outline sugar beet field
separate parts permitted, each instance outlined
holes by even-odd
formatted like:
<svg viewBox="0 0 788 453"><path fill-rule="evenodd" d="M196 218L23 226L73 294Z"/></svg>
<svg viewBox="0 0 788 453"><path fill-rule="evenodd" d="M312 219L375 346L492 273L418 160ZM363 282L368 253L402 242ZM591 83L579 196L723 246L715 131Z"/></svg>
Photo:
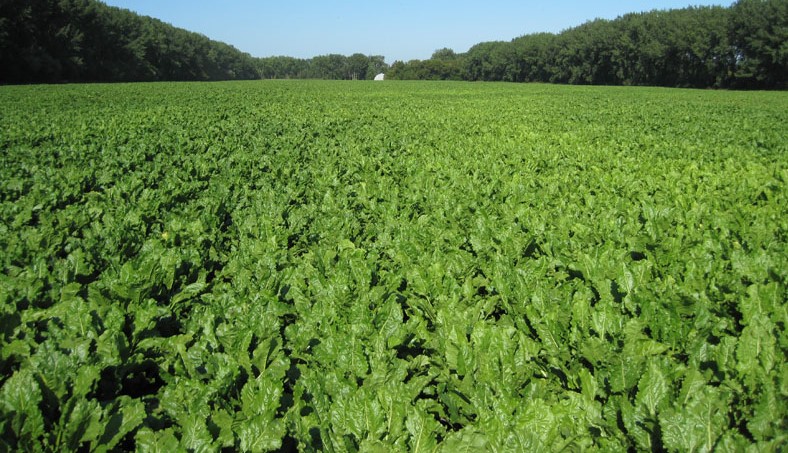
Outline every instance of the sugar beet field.
<svg viewBox="0 0 788 453"><path fill-rule="evenodd" d="M0 87L0 450L300 451L780 451L788 447L787 285L788 281L788 93L461 83L258 81L230 83L182 83Z"/></svg>

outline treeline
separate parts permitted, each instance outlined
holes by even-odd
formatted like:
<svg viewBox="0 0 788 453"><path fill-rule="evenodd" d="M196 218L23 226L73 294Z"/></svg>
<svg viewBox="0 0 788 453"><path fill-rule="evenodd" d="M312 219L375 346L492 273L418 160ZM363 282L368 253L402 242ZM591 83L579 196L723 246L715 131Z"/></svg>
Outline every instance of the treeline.
<svg viewBox="0 0 788 453"><path fill-rule="evenodd" d="M254 79L259 77L258 63L256 59L227 44L211 40L202 35L177 28L153 18L141 16L124 9L108 6L96 0L1 0L0 5L0 83L38 83L72 81L137 81Z"/></svg>
<svg viewBox="0 0 788 453"><path fill-rule="evenodd" d="M532 82L614 85L649 85L679 87L753 88L786 88L788 74L788 0L739 0L730 7L696 7L674 10L629 14L614 20L595 20L557 34L545 33L526 35L507 42L488 42L477 44L463 54L456 54L449 49L438 50L430 59L394 63L386 74L389 79L415 79Z"/></svg>
<svg viewBox="0 0 788 453"><path fill-rule="evenodd" d="M384 57L358 54L347 56L333 54L306 59L287 57L254 58L227 44L211 40L202 35L174 27L159 20L107 5L95 0L1 0L0 5L0 83L33 83L103 81L216 80L274 78L371 79L388 68Z"/></svg>
<svg viewBox="0 0 788 453"><path fill-rule="evenodd" d="M348 80L371 80L378 74L385 71L388 67L383 56L368 56L358 53L348 56L333 54L314 57L310 59L300 59L286 56L268 57L258 59L258 66L261 78L270 79L325 79Z"/></svg>
<svg viewBox="0 0 788 453"><path fill-rule="evenodd" d="M613 20L595 20L562 32L530 34L509 41L479 43L462 54L449 49L438 49L429 60L396 61L389 68L383 56L327 55L306 59L287 57L254 58L229 45L120 8L110 7L96 0L0 0L0 83L31 83L103 81L212 80L271 78L370 79L384 70L388 79L496 81L620 85L652 85L678 87L750 88L788 88L788 0L739 0L730 7L702 7L628 14Z"/></svg>

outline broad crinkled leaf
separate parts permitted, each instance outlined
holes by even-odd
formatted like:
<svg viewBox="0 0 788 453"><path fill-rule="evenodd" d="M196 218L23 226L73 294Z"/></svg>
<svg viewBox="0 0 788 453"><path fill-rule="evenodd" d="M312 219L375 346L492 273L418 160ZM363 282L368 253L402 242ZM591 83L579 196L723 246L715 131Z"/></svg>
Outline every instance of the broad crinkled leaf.
<svg viewBox="0 0 788 453"><path fill-rule="evenodd" d="M65 425L61 428L65 430L62 441L66 447L73 450L77 450L82 443L95 446L104 429L102 417L104 412L95 400L88 400L80 398L74 405L65 421Z"/></svg>
<svg viewBox="0 0 788 453"><path fill-rule="evenodd" d="M414 453L423 452L431 452L437 447L437 436L440 426L434 418L424 412L417 406L413 406L409 408L405 424L410 437L409 443L410 451Z"/></svg>
<svg viewBox="0 0 788 453"><path fill-rule="evenodd" d="M280 420L275 420L261 415L248 418L240 422L236 432L240 441L240 446L243 451L271 451L280 448L285 431L285 427Z"/></svg>
<svg viewBox="0 0 788 453"><path fill-rule="evenodd" d="M181 441L181 445L190 451L201 452L208 452L216 449L212 444L213 439L207 428L205 418L200 414L185 414L179 421L182 434Z"/></svg>
<svg viewBox="0 0 788 453"><path fill-rule="evenodd" d="M691 395L686 403L682 404L677 403L674 407L663 412L660 416L660 425L662 429L663 442L668 449L674 451L711 451L715 446L717 439L725 432L727 425L729 396L718 389L708 386L703 386Z"/></svg>
<svg viewBox="0 0 788 453"><path fill-rule="evenodd" d="M656 421L647 412L645 405L633 405L627 400L620 400L620 408L621 418L627 431L627 436L633 440L637 448L644 451L652 448L652 434L655 430L655 426Z"/></svg>
<svg viewBox="0 0 788 453"><path fill-rule="evenodd" d="M597 395L598 385L595 378L588 369L582 368L579 372L579 376L582 395L589 401L593 401Z"/></svg>
<svg viewBox="0 0 788 453"><path fill-rule="evenodd" d="M765 441L776 438L784 427L785 419L781 415L785 410L785 398L778 396L776 391L770 384L765 384L764 390L756 404L753 417L748 420L747 425L748 429L758 441Z"/></svg>
<svg viewBox="0 0 788 453"><path fill-rule="evenodd" d="M25 448L33 449L45 432L44 420L39 407L42 400L42 392L36 378L31 371L19 370L7 379L0 390L0 418L16 437L17 446Z"/></svg>
<svg viewBox="0 0 788 453"><path fill-rule="evenodd" d="M470 453L490 450L490 444L487 438L484 434L477 431L473 428L469 427L453 433L446 437L440 445L439 451L449 453Z"/></svg>
<svg viewBox="0 0 788 453"><path fill-rule="evenodd" d="M137 450L143 453L179 453L187 451L185 447L180 444L177 438L173 433L173 429L169 428L164 430L154 431L149 428L141 428L137 433L135 437L136 445Z"/></svg>
<svg viewBox="0 0 788 453"><path fill-rule="evenodd" d="M738 361L737 367L740 372L744 374L750 374L757 373L758 368L762 368L763 371L767 373L773 369L775 364L775 338L771 331L773 327L770 321L764 315L758 314L753 316L749 324L743 330L738 342L736 353Z"/></svg>
<svg viewBox="0 0 788 453"><path fill-rule="evenodd" d="M171 303L173 305L192 298L201 293L205 289L207 285L201 282L197 282L188 285L184 287L181 291L172 298Z"/></svg>
<svg viewBox="0 0 788 453"><path fill-rule="evenodd" d="M128 434L136 429L142 422L146 415L145 407L144 403L136 399L132 399L128 397L122 397L117 400L115 408L109 412L105 424L104 431L98 442L96 451L110 451Z"/></svg>
<svg viewBox="0 0 788 453"><path fill-rule="evenodd" d="M669 392L668 384L661 370L655 362L651 361L647 367L645 372L638 382L637 402L646 407L653 417L657 412L659 407Z"/></svg>

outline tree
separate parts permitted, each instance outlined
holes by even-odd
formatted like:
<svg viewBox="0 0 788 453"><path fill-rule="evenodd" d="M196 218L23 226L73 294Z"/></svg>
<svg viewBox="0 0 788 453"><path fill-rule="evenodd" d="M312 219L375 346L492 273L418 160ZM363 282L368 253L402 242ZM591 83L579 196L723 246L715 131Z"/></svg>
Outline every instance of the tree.
<svg viewBox="0 0 788 453"><path fill-rule="evenodd" d="M255 60L250 56L226 44L213 41L204 36L171 26L155 19L140 16L123 9L108 6L95 0L6 0L0 3L0 83L82 81L192 80L246 79L258 77Z"/></svg>
<svg viewBox="0 0 788 453"><path fill-rule="evenodd" d="M514 81L523 82L546 82L550 80L549 63L551 55L555 52L554 48L556 44L556 36L551 33L538 33L520 37L512 41L515 51L516 57L520 62L520 70Z"/></svg>
<svg viewBox="0 0 788 453"><path fill-rule="evenodd" d="M457 60L458 56L452 49L448 48L442 48L434 51L430 59L438 61L453 61Z"/></svg>
<svg viewBox="0 0 788 453"><path fill-rule="evenodd" d="M515 48L510 42L496 41L494 42L486 42L478 44L470 48L467 53L465 59L465 71L469 80L488 81L515 81L519 63L516 58Z"/></svg>
<svg viewBox="0 0 788 453"><path fill-rule="evenodd" d="M380 55L368 56L368 64L367 79L373 79L376 75L385 71L388 69L388 65L385 62L385 57Z"/></svg>
<svg viewBox="0 0 788 453"><path fill-rule="evenodd" d="M367 79L367 73L369 65L369 60L367 56L359 53L356 53L347 58L347 74L346 78L356 80L363 80Z"/></svg>
<svg viewBox="0 0 788 453"><path fill-rule="evenodd" d="M735 77L737 86L765 88L776 87L784 88L788 83L788 0L739 0L732 7L732 17L730 27L730 38L736 50L735 61Z"/></svg>

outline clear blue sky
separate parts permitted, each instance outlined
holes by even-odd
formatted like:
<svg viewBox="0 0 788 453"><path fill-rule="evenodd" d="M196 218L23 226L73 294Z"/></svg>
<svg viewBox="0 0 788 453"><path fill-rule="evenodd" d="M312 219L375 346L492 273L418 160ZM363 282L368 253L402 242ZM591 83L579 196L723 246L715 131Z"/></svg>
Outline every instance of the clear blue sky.
<svg viewBox="0 0 788 453"><path fill-rule="evenodd" d="M261 1L246 0L103 0L107 4L131 10L230 44L257 57L283 55L305 58L332 53L347 55L358 52L368 55L384 55L388 63L398 60L427 59L435 49L449 47L459 53L480 42L498 40L507 41L522 35L538 32L558 32L596 18L613 19L625 13L703 5L730 5L733 1L669 0L442 0L358 0L336 1L298 0Z"/></svg>

